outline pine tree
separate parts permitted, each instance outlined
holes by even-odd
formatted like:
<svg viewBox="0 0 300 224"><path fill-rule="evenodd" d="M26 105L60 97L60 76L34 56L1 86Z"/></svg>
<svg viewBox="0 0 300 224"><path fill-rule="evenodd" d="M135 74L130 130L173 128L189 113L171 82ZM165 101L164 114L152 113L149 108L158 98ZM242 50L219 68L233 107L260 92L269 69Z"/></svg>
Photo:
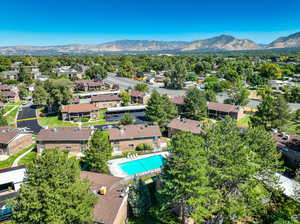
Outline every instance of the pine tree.
<svg viewBox="0 0 300 224"><path fill-rule="evenodd" d="M214 201L217 197L216 191L214 191L212 187L209 187L209 183L207 171L208 162L205 157L202 149L203 139L200 137L196 136L191 133L186 132L184 133L180 133L173 137L171 143L170 148L171 154L163 168L162 174L160 178L161 180L161 189L159 192L161 200L160 203L165 212L178 208L180 209L179 215L182 223L184 223L188 217L193 217L196 221L196 223L201 223L204 217L207 217L213 213L214 209Z"/></svg>
<svg viewBox="0 0 300 224"><path fill-rule="evenodd" d="M87 169L91 171L101 172L104 173L108 173L107 161L111 158L112 151L112 147L109 141L108 136L106 133L99 131L101 130L96 130L94 133L92 138L89 144L89 147L85 150L83 159L81 160L87 165Z"/></svg>
<svg viewBox="0 0 300 224"><path fill-rule="evenodd" d="M176 108L175 105L170 102L168 97L165 95L161 96L155 89L152 93L150 98L148 102L145 114L147 119L154 122L157 122L159 126L163 129L164 129L167 124L167 122L176 117L178 113Z"/></svg>
<svg viewBox="0 0 300 224"><path fill-rule="evenodd" d="M196 120L200 120L206 117L207 115L207 105L206 96L204 92L200 90L195 88L190 88L186 93L186 95L184 99L184 115L187 119L188 118Z"/></svg>
<svg viewBox="0 0 300 224"><path fill-rule="evenodd" d="M135 177L132 184L131 184L129 188L128 201L133 214L136 217L140 217L144 216L150 207L151 206L151 202L150 193L148 188L144 183L142 180L137 177Z"/></svg>
<svg viewBox="0 0 300 224"><path fill-rule="evenodd" d="M18 195L12 203L13 214L12 219L14 224L38 224L42 223L61 224L69 224L89 222L92 218L92 211L96 198L89 189L90 185L89 182L80 180L80 170L78 161L74 158L68 158L67 154L58 149L48 149L43 151L42 155L37 157L33 164L29 165L26 172L27 176L23 184L22 185Z"/></svg>

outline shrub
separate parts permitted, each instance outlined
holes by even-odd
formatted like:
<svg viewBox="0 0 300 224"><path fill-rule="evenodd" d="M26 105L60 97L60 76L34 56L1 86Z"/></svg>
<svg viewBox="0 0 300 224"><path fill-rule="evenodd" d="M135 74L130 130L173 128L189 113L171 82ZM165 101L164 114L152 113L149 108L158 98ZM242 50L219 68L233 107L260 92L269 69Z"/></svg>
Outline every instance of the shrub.
<svg viewBox="0 0 300 224"><path fill-rule="evenodd" d="M83 117L81 121L84 122L88 122L89 120L89 118L85 117L84 118Z"/></svg>
<svg viewBox="0 0 300 224"><path fill-rule="evenodd" d="M148 151L153 150L153 146L149 144L145 143L142 143L136 146L136 148L137 151Z"/></svg>
<svg viewBox="0 0 300 224"><path fill-rule="evenodd" d="M73 121L75 122L79 122L80 120L80 118L74 118Z"/></svg>

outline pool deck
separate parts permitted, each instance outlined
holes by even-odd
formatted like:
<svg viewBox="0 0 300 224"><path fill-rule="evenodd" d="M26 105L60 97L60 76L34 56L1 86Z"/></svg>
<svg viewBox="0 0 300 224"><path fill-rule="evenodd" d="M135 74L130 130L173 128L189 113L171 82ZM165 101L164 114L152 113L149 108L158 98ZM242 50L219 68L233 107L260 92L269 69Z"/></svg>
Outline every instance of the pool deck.
<svg viewBox="0 0 300 224"><path fill-rule="evenodd" d="M118 177L126 177L130 176L121 169L119 164L132 161L138 160L149 157L157 155L162 155L165 159L169 154L170 153L165 151L163 152L152 153L150 154L140 155L133 159L126 158L122 158L110 160L107 162L109 170L111 174L112 175Z"/></svg>

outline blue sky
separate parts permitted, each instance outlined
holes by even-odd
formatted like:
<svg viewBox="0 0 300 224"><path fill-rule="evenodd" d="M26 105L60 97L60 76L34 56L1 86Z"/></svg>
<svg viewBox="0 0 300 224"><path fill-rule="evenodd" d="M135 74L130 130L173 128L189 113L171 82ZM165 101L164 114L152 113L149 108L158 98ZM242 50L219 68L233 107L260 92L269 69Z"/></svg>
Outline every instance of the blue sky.
<svg viewBox="0 0 300 224"><path fill-rule="evenodd" d="M57 45L75 43L94 44L121 39L182 40L193 40L206 38L221 34L230 34L240 38L248 38L260 43L269 43L278 37L300 31L300 0L195 0L74 0L11 0L0 2L0 46L15 45Z"/></svg>

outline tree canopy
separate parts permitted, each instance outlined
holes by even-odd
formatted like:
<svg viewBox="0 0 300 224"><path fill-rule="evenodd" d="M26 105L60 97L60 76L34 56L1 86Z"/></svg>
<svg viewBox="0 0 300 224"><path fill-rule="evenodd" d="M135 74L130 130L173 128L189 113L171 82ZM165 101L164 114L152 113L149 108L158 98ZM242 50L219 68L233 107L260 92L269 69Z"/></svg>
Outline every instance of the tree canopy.
<svg viewBox="0 0 300 224"><path fill-rule="evenodd" d="M27 176L19 191L19 193L12 204L13 214L12 219L15 224L25 224L29 223L36 224L42 223L65 224L84 223L92 220L92 210L97 197L89 190L90 184L89 182L80 180L80 170L78 161L74 158L68 158L68 154L63 152L58 149L48 149L43 151L42 155L37 157L35 161L28 167L26 172Z"/></svg>

